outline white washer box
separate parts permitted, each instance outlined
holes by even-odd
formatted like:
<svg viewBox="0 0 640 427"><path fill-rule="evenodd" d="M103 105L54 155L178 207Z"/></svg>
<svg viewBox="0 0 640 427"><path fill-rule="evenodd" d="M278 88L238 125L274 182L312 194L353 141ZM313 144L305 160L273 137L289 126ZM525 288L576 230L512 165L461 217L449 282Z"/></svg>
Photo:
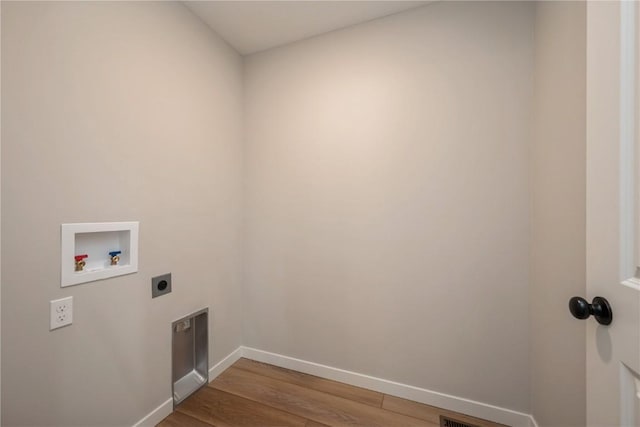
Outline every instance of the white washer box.
<svg viewBox="0 0 640 427"><path fill-rule="evenodd" d="M70 286L137 272L138 268L138 238L139 222L106 222L104 223L77 223L61 225L61 287ZM82 271L75 271L75 255L89 255L83 260L87 263ZM111 258L109 253L113 251L121 251L120 259L117 265L111 265Z"/></svg>

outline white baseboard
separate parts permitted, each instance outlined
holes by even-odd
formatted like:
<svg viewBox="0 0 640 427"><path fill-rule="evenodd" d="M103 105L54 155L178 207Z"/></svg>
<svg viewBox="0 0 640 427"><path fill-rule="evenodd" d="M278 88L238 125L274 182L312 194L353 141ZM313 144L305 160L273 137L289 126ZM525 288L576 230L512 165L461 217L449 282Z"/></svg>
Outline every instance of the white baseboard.
<svg viewBox="0 0 640 427"><path fill-rule="evenodd" d="M241 346L210 368L208 381L212 381L235 362L242 357L305 373L327 379L333 380L430 405L515 427L539 427L531 415L488 404L387 380L282 355L252 348ZM170 414L173 409L173 399L170 398L159 406L137 423L133 427L153 427Z"/></svg>
<svg viewBox="0 0 640 427"><path fill-rule="evenodd" d="M173 410L173 400L174 399L170 398L167 400L138 422L133 427L154 427L170 414Z"/></svg>
<svg viewBox="0 0 640 427"><path fill-rule="evenodd" d="M243 347L239 347L215 365L209 369L209 373L208 377L210 383L225 370L235 363L238 360L242 357Z"/></svg>
<svg viewBox="0 0 640 427"><path fill-rule="evenodd" d="M537 426L531 415L488 404L391 381L294 358L247 347L242 347L242 357L325 378L399 397L457 412L499 423L515 427L528 427Z"/></svg>

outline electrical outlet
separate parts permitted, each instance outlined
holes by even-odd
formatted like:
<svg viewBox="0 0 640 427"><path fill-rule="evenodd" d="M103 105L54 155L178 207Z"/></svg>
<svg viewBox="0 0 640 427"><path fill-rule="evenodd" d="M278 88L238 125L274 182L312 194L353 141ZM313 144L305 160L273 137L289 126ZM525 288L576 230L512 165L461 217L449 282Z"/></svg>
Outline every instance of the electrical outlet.
<svg viewBox="0 0 640 427"><path fill-rule="evenodd" d="M68 325L72 324L73 318L73 297L64 298L50 301L50 330L52 330Z"/></svg>
<svg viewBox="0 0 640 427"><path fill-rule="evenodd" d="M171 272L163 275L152 278L152 298L154 298L167 294L171 292Z"/></svg>

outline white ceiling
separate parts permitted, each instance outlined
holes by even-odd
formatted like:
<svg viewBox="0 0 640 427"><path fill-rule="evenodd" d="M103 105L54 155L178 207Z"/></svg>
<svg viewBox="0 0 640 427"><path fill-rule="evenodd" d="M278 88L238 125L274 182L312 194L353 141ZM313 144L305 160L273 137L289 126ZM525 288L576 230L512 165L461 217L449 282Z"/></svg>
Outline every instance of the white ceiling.
<svg viewBox="0 0 640 427"><path fill-rule="evenodd" d="M431 1L325 1L185 1L186 6L197 15L241 54L250 54L370 20L427 4Z"/></svg>

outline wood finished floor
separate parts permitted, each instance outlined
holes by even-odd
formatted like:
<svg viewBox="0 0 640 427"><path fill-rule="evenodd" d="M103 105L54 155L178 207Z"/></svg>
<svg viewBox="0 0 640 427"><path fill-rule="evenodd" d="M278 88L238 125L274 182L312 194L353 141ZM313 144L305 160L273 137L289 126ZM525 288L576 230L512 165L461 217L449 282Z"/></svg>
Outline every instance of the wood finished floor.
<svg viewBox="0 0 640 427"><path fill-rule="evenodd" d="M292 426L308 427L337 426L370 426L391 427L414 426L434 427L439 425L439 415L446 415L478 427L505 427L498 424L380 393L242 358L225 371L212 382L195 393L177 407L175 411L160 423L158 427L169 427Z"/></svg>

